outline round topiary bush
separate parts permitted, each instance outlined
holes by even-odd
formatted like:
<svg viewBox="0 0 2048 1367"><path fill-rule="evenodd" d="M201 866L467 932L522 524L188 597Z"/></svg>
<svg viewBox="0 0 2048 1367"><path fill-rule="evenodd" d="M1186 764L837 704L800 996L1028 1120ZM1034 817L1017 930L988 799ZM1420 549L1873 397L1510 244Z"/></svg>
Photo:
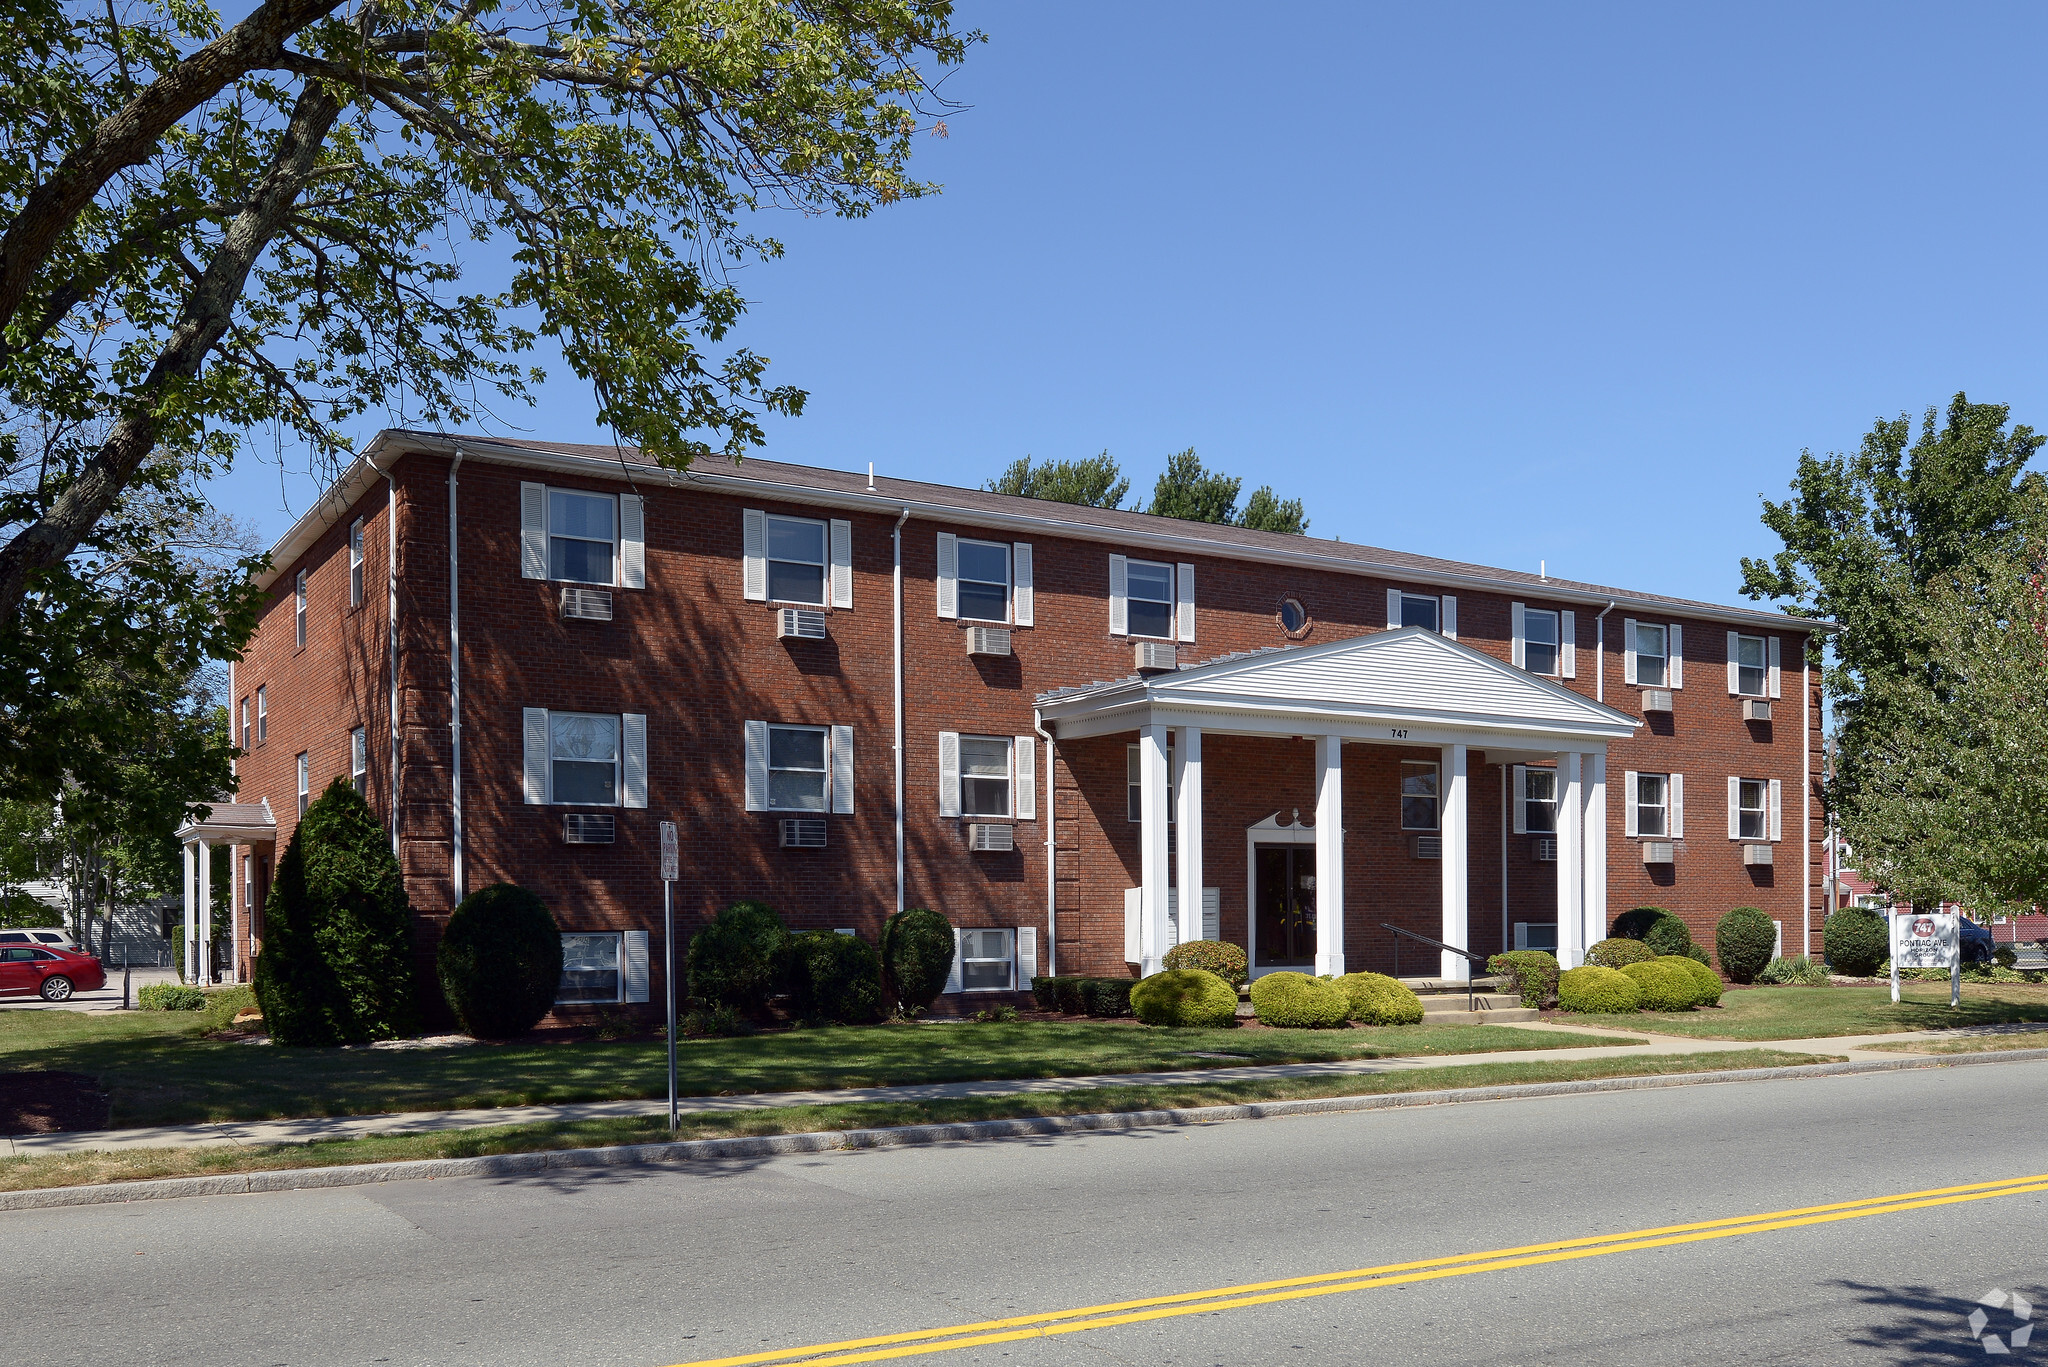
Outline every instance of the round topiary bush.
<svg viewBox="0 0 2048 1367"><path fill-rule="evenodd" d="M1348 998L1350 1019L1364 1024L1377 1026L1419 1024L1423 1018L1423 1008L1419 996L1391 976L1368 972L1358 972L1345 975L1335 980Z"/></svg>
<svg viewBox="0 0 2048 1367"><path fill-rule="evenodd" d="M1686 955L1660 956L1651 962L1667 965L1687 975L1692 982L1694 993L1692 1004L1696 1006L1718 1005L1723 989L1721 979L1708 967L1699 963L1696 959Z"/></svg>
<svg viewBox="0 0 2048 1367"><path fill-rule="evenodd" d="M1641 1007L1646 1010L1674 1012L1691 1010L1696 996L1696 986L1690 975L1669 965L1652 960L1629 964L1618 970L1636 984L1641 994Z"/></svg>
<svg viewBox="0 0 2048 1367"><path fill-rule="evenodd" d="M1196 968L1167 969L1138 981L1130 991L1130 1010L1144 1024L1171 1027L1227 1027L1235 1024L1238 996L1232 985L1216 973Z"/></svg>
<svg viewBox="0 0 2048 1367"><path fill-rule="evenodd" d="M691 939L687 953L687 979L692 998L704 1006L725 1006L744 1013L759 1013L781 980L790 936L779 915L765 903L743 899L722 910Z"/></svg>
<svg viewBox="0 0 2048 1367"><path fill-rule="evenodd" d="M1654 952L1643 942L1632 939L1616 937L1599 941L1587 951L1586 962L1592 965L1616 969L1635 963L1646 962L1655 957Z"/></svg>
<svg viewBox="0 0 2048 1367"><path fill-rule="evenodd" d="M1879 967L1889 956L1888 931L1884 918L1870 908L1844 907L1827 917L1824 926L1824 953L1831 972L1851 977L1868 977L1874 975Z"/></svg>
<svg viewBox="0 0 2048 1367"><path fill-rule="evenodd" d="M881 960L876 950L857 936L820 929L792 936L787 953L785 983L793 1013L799 1020L863 1024L876 1020L882 1011Z"/></svg>
<svg viewBox="0 0 2048 1367"><path fill-rule="evenodd" d="M1333 981L1298 972L1281 971L1267 974L1252 983L1250 995L1256 1017L1262 1024L1283 1028L1340 1028L1345 1025L1350 1011L1350 1000L1343 988Z"/></svg>
<svg viewBox="0 0 2048 1367"><path fill-rule="evenodd" d="M1665 908L1642 905L1616 918L1611 933L1614 937L1643 941L1654 956L1685 955L1693 948L1692 937L1684 922Z"/></svg>
<svg viewBox="0 0 2048 1367"><path fill-rule="evenodd" d="M948 982L956 951L956 938L950 922L941 913L920 906L890 916L884 926L881 951L885 998L901 1014L913 1016L929 1010Z"/></svg>
<svg viewBox="0 0 2048 1367"><path fill-rule="evenodd" d="M479 1039L508 1039L530 1032L552 1007L560 987L563 963L561 934L549 909L538 895L516 884L498 883L474 891L460 903L451 916L437 950L437 974L446 1002L463 1031Z"/></svg>
<svg viewBox="0 0 2048 1367"><path fill-rule="evenodd" d="M1775 954L1776 928L1774 922L1757 907L1736 907L1722 917L1716 928L1715 951L1723 973L1737 984L1750 984Z"/></svg>
<svg viewBox="0 0 2048 1367"><path fill-rule="evenodd" d="M1166 969L1199 969L1215 975L1234 987L1240 986L1248 980L1248 961L1246 951L1241 947L1228 942L1213 940L1194 940L1177 944L1166 952L1163 962Z"/></svg>
<svg viewBox="0 0 2048 1367"><path fill-rule="evenodd" d="M1545 1008L1554 1005L1560 966L1554 955L1542 950L1522 950L1493 955L1487 962L1488 972L1500 978L1500 991L1518 994L1526 1007Z"/></svg>
<svg viewBox="0 0 2048 1367"><path fill-rule="evenodd" d="M1593 965L1561 972L1558 985L1559 1007L1566 1012L1609 1013L1635 1011L1641 1006L1641 990L1629 976L1617 970Z"/></svg>

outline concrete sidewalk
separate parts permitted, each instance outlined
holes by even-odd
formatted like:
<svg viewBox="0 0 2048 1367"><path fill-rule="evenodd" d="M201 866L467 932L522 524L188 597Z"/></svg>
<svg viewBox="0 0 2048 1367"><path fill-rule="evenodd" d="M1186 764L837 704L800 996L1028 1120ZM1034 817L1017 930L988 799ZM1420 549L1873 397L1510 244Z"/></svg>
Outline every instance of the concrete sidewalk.
<svg viewBox="0 0 2048 1367"><path fill-rule="evenodd" d="M1843 1055L1852 1061L1896 1057L1869 1050L1866 1046L2002 1032L2002 1027L1772 1041L1711 1040L1577 1025L1525 1023L1503 1028L1648 1040L1639 1044L1425 1056L1030 1079L975 1081L726 1096L686 1096L679 1102L684 1113L722 1113L773 1108L1041 1094L1117 1086L1189 1085L1259 1080L1373 1075L1432 1068L1758 1050ZM256 1146L509 1125L666 1114L665 1098L605 1102L225 1123L18 1136L6 1139L4 1153L16 1156L122 1149L225 1145Z"/></svg>

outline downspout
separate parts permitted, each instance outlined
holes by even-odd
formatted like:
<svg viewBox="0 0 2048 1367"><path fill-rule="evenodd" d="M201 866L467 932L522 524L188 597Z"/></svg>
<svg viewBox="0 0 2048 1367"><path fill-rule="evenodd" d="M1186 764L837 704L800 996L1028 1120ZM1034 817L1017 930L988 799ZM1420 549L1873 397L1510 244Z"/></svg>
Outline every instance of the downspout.
<svg viewBox="0 0 2048 1367"><path fill-rule="evenodd" d="M1501 918L1501 943L1503 952L1513 949L1510 920L1508 852L1511 820L1510 801L1510 766L1504 763L1499 766L1501 777L1502 811L1500 850L1500 883L1502 907Z"/></svg>
<svg viewBox="0 0 2048 1367"><path fill-rule="evenodd" d="M1045 796L1045 857L1047 878L1045 976L1057 976L1055 939L1056 929L1056 824L1054 738L1043 726L1038 709L1034 708L1033 721L1035 733L1043 739L1046 757Z"/></svg>
<svg viewBox="0 0 2048 1367"><path fill-rule="evenodd" d="M387 481L387 671L389 683L388 722L389 821L391 846L394 858L399 858L399 803L400 789L399 766L399 707L398 644L397 506L395 478L390 469L377 466L373 459L368 464Z"/></svg>
<svg viewBox="0 0 2048 1367"><path fill-rule="evenodd" d="M910 508L904 507L892 530L893 578L894 796L896 911L905 911L906 894L904 794L904 682L903 653L904 631L901 532L910 515Z"/></svg>
<svg viewBox="0 0 2048 1367"><path fill-rule="evenodd" d="M1596 617L1596 701L1604 702L1604 618L1618 604L1611 599Z"/></svg>
<svg viewBox="0 0 2048 1367"><path fill-rule="evenodd" d="M448 476L449 524L449 582L450 604L449 636L452 779L451 783L452 907L463 900L465 883L462 789L460 637L459 633L458 474L465 453L458 444Z"/></svg>

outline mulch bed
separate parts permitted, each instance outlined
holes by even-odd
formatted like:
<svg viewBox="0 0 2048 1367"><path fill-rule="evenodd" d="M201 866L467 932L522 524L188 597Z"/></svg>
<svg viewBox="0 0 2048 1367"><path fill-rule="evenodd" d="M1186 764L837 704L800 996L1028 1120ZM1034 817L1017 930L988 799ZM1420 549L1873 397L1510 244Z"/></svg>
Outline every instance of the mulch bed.
<svg viewBox="0 0 2048 1367"><path fill-rule="evenodd" d="M0 1072L0 1134L34 1134L105 1129L111 1114L108 1094L100 1090L93 1078L78 1073L51 1071Z"/></svg>

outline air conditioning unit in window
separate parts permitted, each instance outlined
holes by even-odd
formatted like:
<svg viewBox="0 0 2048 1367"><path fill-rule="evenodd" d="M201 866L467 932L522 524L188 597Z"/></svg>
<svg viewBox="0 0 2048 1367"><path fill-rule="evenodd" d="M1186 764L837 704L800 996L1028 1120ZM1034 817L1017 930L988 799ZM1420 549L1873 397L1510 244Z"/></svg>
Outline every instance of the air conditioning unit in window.
<svg viewBox="0 0 2048 1367"><path fill-rule="evenodd" d="M820 610L784 608L778 610L778 638L826 639L826 614Z"/></svg>
<svg viewBox="0 0 2048 1367"><path fill-rule="evenodd" d="M1014 828L1007 824L987 823L970 823L968 828L970 849L976 852L1011 852L1014 848Z"/></svg>
<svg viewBox="0 0 2048 1367"><path fill-rule="evenodd" d="M616 818L607 814L569 813L564 815L564 841L569 844L613 844L616 839Z"/></svg>
<svg viewBox="0 0 2048 1367"><path fill-rule="evenodd" d="M1646 865L1669 865L1675 862L1674 843L1669 841L1646 841L1641 844L1641 852L1642 862Z"/></svg>
<svg viewBox="0 0 2048 1367"><path fill-rule="evenodd" d="M973 626L966 633L968 655L1001 656L1011 656L1011 632L1004 628Z"/></svg>
<svg viewBox="0 0 2048 1367"><path fill-rule="evenodd" d="M780 821L780 847L785 848L824 848L827 844L827 821L822 818L785 818Z"/></svg>
<svg viewBox="0 0 2048 1367"><path fill-rule="evenodd" d="M566 586L561 590L560 613L563 619L609 621L613 619L612 595L609 590Z"/></svg>
<svg viewBox="0 0 2048 1367"><path fill-rule="evenodd" d="M1769 700L1757 699L1745 699L1743 703L1743 717L1745 721L1771 722L1772 718L1772 705Z"/></svg>
<svg viewBox="0 0 2048 1367"><path fill-rule="evenodd" d="M1773 846L1766 844L1745 844L1743 848L1743 861L1745 866L1773 866Z"/></svg>
<svg viewBox="0 0 2048 1367"><path fill-rule="evenodd" d="M1531 842L1531 859L1536 862L1555 862L1557 858L1557 842L1554 836L1534 837Z"/></svg>
<svg viewBox="0 0 2048 1367"><path fill-rule="evenodd" d="M1419 860L1442 859L1442 839L1440 835L1413 835L1411 839L1412 856Z"/></svg>
<svg viewBox="0 0 2048 1367"><path fill-rule="evenodd" d="M1673 709L1671 691L1664 689L1645 689L1641 696L1642 711L1671 713Z"/></svg>
<svg viewBox="0 0 2048 1367"><path fill-rule="evenodd" d="M1178 668L1177 649L1173 644L1154 642L1138 642L1135 647L1135 668L1141 671L1156 670L1173 670Z"/></svg>

